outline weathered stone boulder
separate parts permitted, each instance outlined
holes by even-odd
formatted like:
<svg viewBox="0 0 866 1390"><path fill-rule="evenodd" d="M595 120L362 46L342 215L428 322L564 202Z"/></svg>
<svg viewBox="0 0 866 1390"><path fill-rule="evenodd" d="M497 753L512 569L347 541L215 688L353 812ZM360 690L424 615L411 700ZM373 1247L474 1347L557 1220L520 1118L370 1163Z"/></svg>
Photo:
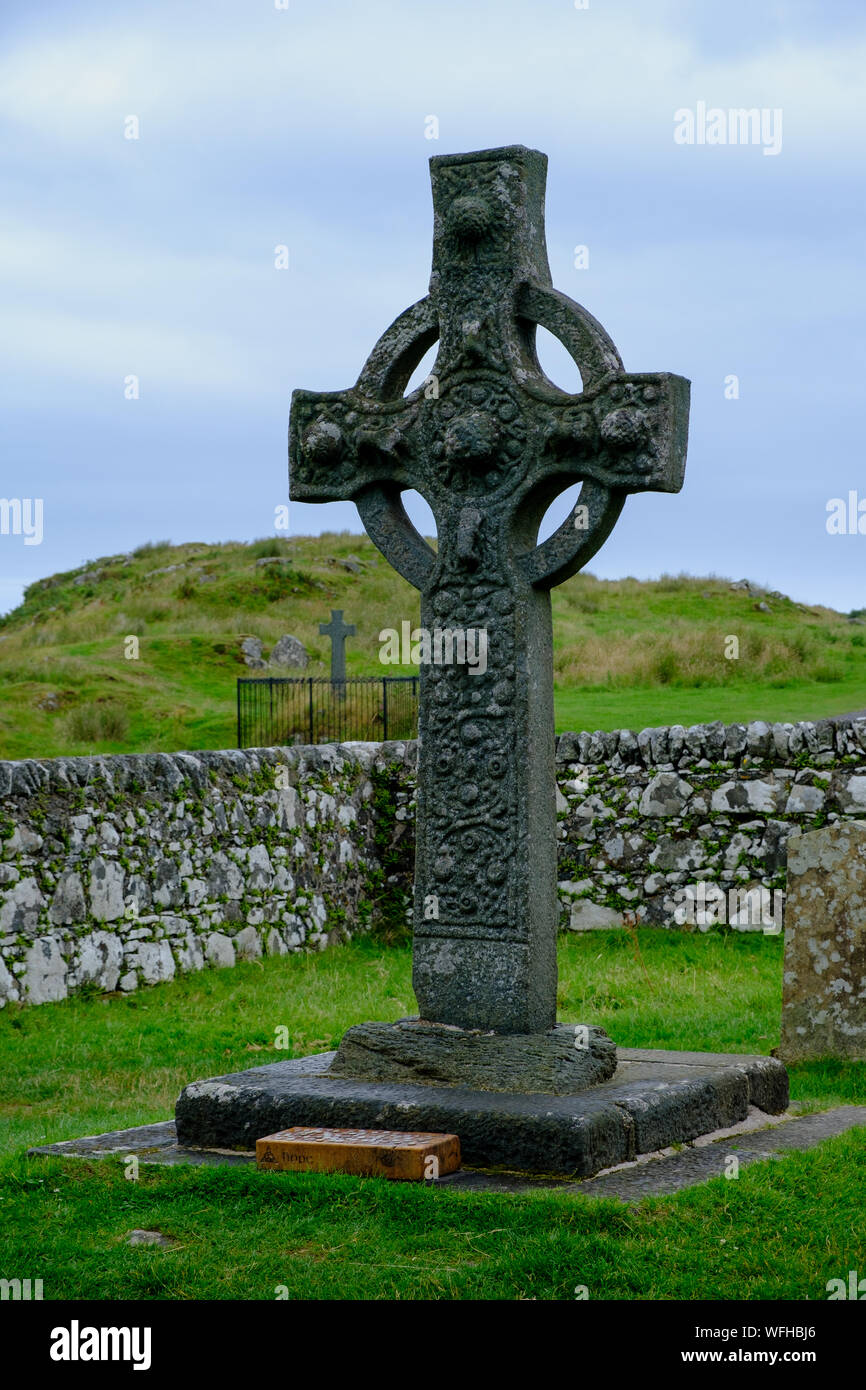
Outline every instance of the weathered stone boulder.
<svg viewBox="0 0 866 1390"><path fill-rule="evenodd" d="M271 652L269 660L269 666L293 668L304 668L308 665L309 657L307 650L297 637L289 634L280 637Z"/></svg>
<svg viewBox="0 0 866 1390"><path fill-rule="evenodd" d="M260 638L248 637L241 642L241 650L246 665L253 669L262 669L267 665L262 656L262 642Z"/></svg>

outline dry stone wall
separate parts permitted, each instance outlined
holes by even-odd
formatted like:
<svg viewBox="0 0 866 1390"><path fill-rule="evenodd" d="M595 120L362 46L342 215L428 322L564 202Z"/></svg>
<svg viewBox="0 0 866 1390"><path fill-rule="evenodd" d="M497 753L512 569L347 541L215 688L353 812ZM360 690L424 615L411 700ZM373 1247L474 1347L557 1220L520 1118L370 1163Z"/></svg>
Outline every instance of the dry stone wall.
<svg viewBox="0 0 866 1390"><path fill-rule="evenodd" d="M128 991L188 971L274 954L317 948L367 928L380 910L405 922L410 918L416 745L410 742L0 763L0 1001L54 1001L82 988ZM561 926L575 930L618 925L625 919L673 928L677 891L698 883L784 892L787 841L790 834L866 815L866 721L795 724L708 725L558 736L557 789Z"/></svg>
<svg viewBox="0 0 866 1390"><path fill-rule="evenodd" d="M400 883L384 885L381 865L395 859L394 845L405 833L412 812L410 778L415 746L379 744L67 759L0 763L0 1004L19 999L36 1004L61 999L75 988L130 991L189 970L322 946L369 923L376 898L386 890L406 906Z"/></svg>
<svg viewBox="0 0 866 1390"><path fill-rule="evenodd" d="M720 723L562 736L557 741L559 829L559 889L565 924L575 930L621 923L624 911L645 925L676 926L676 908L698 884L716 885L730 902L732 890L764 889L783 908L779 918L756 913L757 920L728 924L761 931L782 926L788 836L866 813L866 721L846 722L826 720L814 723L726 725Z"/></svg>

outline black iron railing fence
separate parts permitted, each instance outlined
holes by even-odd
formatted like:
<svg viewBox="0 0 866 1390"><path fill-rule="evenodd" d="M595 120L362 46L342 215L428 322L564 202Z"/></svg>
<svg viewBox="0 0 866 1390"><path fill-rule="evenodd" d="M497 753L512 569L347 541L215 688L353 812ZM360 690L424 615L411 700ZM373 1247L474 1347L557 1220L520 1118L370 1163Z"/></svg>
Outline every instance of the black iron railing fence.
<svg viewBox="0 0 866 1390"><path fill-rule="evenodd" d="M417 736L419 677L352 678L338 683L326 678L268 678L239 678L237 685L237 736L239 748L286 745L413 738Z"/></svg>

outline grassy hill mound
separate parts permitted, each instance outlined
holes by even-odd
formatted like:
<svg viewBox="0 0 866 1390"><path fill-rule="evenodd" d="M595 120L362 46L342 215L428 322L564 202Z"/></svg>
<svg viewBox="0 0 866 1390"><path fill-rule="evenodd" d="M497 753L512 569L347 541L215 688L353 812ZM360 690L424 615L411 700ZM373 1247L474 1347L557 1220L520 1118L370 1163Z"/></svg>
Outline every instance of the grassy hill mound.
<svg viewBox="0 0 866 1390"><path fill-rule="evenodd" d="M291 632L311 653L306 675L328 676L330 643L317 629L339 607L358 632L347 644L347 675L414 674L413 668L380 665L379 630L419 622L418 594L392 570L364 535L333 534L220 545L154 543L37 581L27 589L23 603L0 621L0 757L16 758L88 753L232 747L235 742L236 677L248 674L240 644L249 635L261 639L266 657L280 636ZM557 728L580 730L720 720L817 718L866 706L866 626L861 617L794 603L782 595L718 577L604 581L583 573L553 591Z"/></svg>

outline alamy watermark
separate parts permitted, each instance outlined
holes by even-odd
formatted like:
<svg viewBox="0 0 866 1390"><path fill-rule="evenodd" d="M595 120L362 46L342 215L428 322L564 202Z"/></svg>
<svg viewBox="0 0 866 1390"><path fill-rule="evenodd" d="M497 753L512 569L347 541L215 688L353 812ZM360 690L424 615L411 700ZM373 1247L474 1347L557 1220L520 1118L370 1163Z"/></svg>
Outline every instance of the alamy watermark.
<svg viewBox="0 0 866 1390"><path fill-rule="evenodd" d="M866 497L860 499L856 490L849 490L847 500L842 498L830 498L826 504L826 532L832 535L866 535Z"/></svg>
<svg viewBox="0 0 866 1390"><path fill-rule="evenodd" d="M723 889L717 883L700 881L694 884L677 888L672 895L675 904L674 921L679 925L692 925L705 932L715 925L726 925L756 929L760 927L764 935L780 935L783 926L784 893L759 886Z"/></svg>
<svg viewBox="0 0 866 1390"><path fill-rule="evenodd" d="M382 664L423 665L466 665L471 675L483 675L487 669L488 635L485 628L437 628L432 630L412 627L408 620L403 620L400 633L395 629L384 629L379 632L380 651L379 659Z"/></svg>
<svg viewBox="0 0 866 1390"><path fill-rule="evenodd" d="M866 1300L866 1278L859 1278L857 1269L848 1270L847 1282L842 1278L833 1278L828 1281L825 1286L828 1296L828 1301L843 1300L862 1301Z"/></svg>
<svg viewBox="0 0 866 1390"><path fill-rule="evenodd" d="M43 1279L37 1279L33 1280L16 1278L10 1279L0 1278L0 1301L27 1301L34 1300L38 1301L43 1299Z"/></svg>
<svg viewBox="0 0 866 1390"><path fill-rule="evenodd" d="M780 154L782 146L782 108L728 108L708 107L705 101L698 101L694 110L679 107L674 113L674 142L683 145L762 145L764 156Z"/></svg>
<svg viewBox="0 0 866 1390"><path fill-rule="evenodd" d="M131 1362L134 1371L150 1369L151 1362L152 1329L148 1327L112 1326L81 1326L77 1319L73 1319L69 1326L56 1326L51 1332L50 1359L56 1362L71 1361Z"/></svg>
<svg viewBox="0 0 866 1390"><path fill-rule="evenodd" d="M40 545L43 539L43 518L44 504L42 498L0 498L0 535L24 535L24 545Z"/></svg>

